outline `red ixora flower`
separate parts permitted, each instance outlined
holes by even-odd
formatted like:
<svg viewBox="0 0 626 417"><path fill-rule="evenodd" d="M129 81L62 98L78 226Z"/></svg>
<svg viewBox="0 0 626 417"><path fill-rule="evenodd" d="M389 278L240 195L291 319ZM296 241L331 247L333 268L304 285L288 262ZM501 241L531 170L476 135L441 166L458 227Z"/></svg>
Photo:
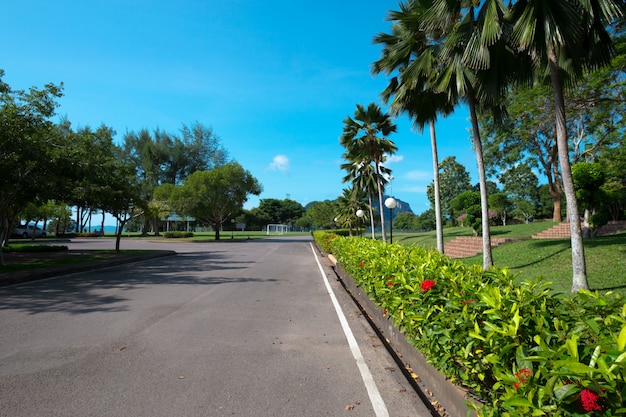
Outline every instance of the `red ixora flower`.
<svg viewBox="0 0 626 417"><path fill-rule="evenodd" d="M583 389L580 394L580 401L579 406L585 411L589 412L598 411L602 411L601 407L598 403L599 397L596 393L588 389Z"/></svg>
<svg viewBox="0 0 626 417"><path fill-rule="evenodd" d="M527 368L523 368L518 371L514 373L514 375L518 381L513 384L516 390L520 388L520 386L527 382L527 381L530 377L532 375L532 371Z"/></svg>
<svg viewBox="0 0 626 417"><path fill-rule="evenodd" d="M427 291L431 289L436 286L436 284L433 280L427 279L421 283L421 287L422 291Z"/></svg>

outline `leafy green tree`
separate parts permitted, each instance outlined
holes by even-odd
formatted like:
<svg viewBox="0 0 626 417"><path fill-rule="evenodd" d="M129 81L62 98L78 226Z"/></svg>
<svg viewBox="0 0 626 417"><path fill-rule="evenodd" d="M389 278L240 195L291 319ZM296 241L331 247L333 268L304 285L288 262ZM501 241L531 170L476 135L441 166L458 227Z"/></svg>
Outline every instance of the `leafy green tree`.
<svg viewBox="0 0 626 417"><path fill-rule="evenodd" d="M450 205L451 200L461 193L472 189L469 173L464 166L457 161L455 156L451 156L444 159L439 166L440 173L439 177L440 181L441 205L441 209L444 216L450 221L454 221L452 211ZM427 195L432 207L435 207L434 190L434 185L432 182L427 188Z"/></svg>
<svg viewBox="0 0 626 417"><path fill-rule="evenodd" d="M185 214L195 218L198 222L211 226L215 232L215 239L220 240L220 230L224 222L239 213L250 195L259 195L262 191L262 186L253 175L236 162L232 162L208 171L196 171L187 178L174 194L172 203L178 213Z"/></svg>
<svg viewBox="0 0 626 417"><path fill-rule="evenodd" d="M481 217L481 197L480 192L472 191L465 191L451 200L450 205L461 224L463 226L471 227L476 235L480 233L482 224Z"/></svg>
<svg viewBox="0 0 626 417"><path fill-rule="evenodd" d="M43 89L31 88L28 92L21 90L14 90L2 80L5 71L0 70L0 164L2 171L0 178L0 243L4 242L11 232L10 228L15 218L29 202L44 203L53 196L55 179L62 175L56 162L62 157L59 151L63 146L58 135L54 134L54 126L50 119L54 115L57 104L56 99L62 96L62 85L46 84ZM3 264L2 249L0 244L0 264Z"/></svg>
<svg viewBox="0 0 626 417"><path fill-rule="evenodd" d="M382 176L380 167L384 160L386 155L393 155L397 150L396 145L386 137L396 131L396 126L389 115L384 113L379 106L371 102L366 109L363 105L358 104L353 118L348 116L344 121L344 128L340 140L341 144L347 149L346 158L351 162L370 164L374 163L382 229L382 239L386 242L386 237L383 204L383 187Z"/></svg>
<svg viewBox="0 0 626 417"><path fill-rule="evenodd" d="M107 188L114 180L116 173L111 170L115 166L116 160L120 158L120 150L113 142L114 130L102 124L96 131L86 127L73 131L69 121L64 121L58 128L66 143L65 152L66 153L64 170L69 174L65 184L60 184L57 188L59 193L58 198L62 198L67 204L76 207L76 232L83 231L92 214L102 208L102 198L106 197L103 190Z"/></svg>
<svg viewBox="0 0 626 417"><path fill-rule="evenodd" d="M196 122L190 126L183 124L179 135L156 129L152 133L145 128L137 132L128 132L124 138L124 148L126 157L138 167L138 174L143 190L145 220L142 233L147 234L151 221L155 235L159 234L159 223L160 207L158 202L152 202L154 189L163 183L180 184L192 173L201 170L209 170L224 165L228 159L228 154L211 128Z"/></svg>
<svg viewBox="0 0 626 417"><path fill-rule="evenodd" d="M398 214L394 219L394 227L395 229L408 231L417 230L416 223L417 225L418 219L414 213L404 212Z"/></svg>
<svg viewBox="0 0 626 417"><path fill-rule="evenodd" d="M292 224L304 214L304 207L299 203L293 200L287 199L282 200L274 199L261 199L258 208L258 213L256 214L264 213L267 220L266 224L269 223L279 223Z"/></svg>
<svg viewBox="0 0 626 417"><path fill-rule="evenodd" d="M107 161L107 167L110 171L110 178L112 181L101 188L102 195L100 202L102 209L111 214L117 221L118 225L116 235L115 250L119 252L122 232L126 224L133 219L143 215L141 187L136 174L136 167L123 158L121 149L117 149L117 157Z"/></svg>
<svg viewBox="0 0 626 417"><path fill-rule="evenodd" d="M508 213L514 208L507 194L502 192L498 192L489 195L489 205L491 209L494 213L500 220L500 225L506 226Z"/></svg>
<svg viewBox="0 0 626 417"><path fill-rule="evenodd" d="M419 230L428 231L433 230L437 227L436 224L436 216L434 211L432 208L425 211L417 216L417 221L415 225L415 230Z"/></svg>
<svg viewBox="0 0 626 417"><path fill-rule="evenodd" d="M606 181L606 174L603 167L600 163L580 162L572 165L572 173L577 199L580 202L581 208L585 210L583 237L591 237L591 229L596 229L605 224L608 220L608 213L599 213L598 210L607 197L605 191L602 187ZM592 214L596 216L595 219L591 219Z"/></svg>
<svg viewBox="0 0 626 417"><path fill-rule="evenodd" d="M481 122L481 128L485 133L485 155L486 163L491 174L507 169L512 166L521 163L537 168L545 177L551 202L549 206L553 208L551 215L553 221L560 222L562 218L561 211L563 194L560 176L558 156L558 149L555 137L554 107L546 87L542 85L536 85L529 89L523 86L512 87L504 102L507 112L505 117L500 120L495 120L488 113L484 113Z"/></svg>
<svg viewBox="0 0 626 417"><path fill-rule="evenodd" d="M328 200L317 201L310 204L307 209L306 214L311 220L312 227L318 229L332 229L335 225L334 219L336 215L337 210L335 202Z"/></svg>

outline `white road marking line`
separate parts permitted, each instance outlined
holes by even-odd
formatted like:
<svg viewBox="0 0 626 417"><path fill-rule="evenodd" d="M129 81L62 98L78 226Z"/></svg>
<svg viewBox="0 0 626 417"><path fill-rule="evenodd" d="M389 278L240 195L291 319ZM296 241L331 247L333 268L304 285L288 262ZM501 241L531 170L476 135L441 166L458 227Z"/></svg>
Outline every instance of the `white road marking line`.
<svg viewBox="0 0 626 417"><path fill-rule="evenodd" d="M376 417L389 417L388 411L370 371L363 357L359 347L340 305L332 289L317 255L312 243L310 243L312 250L327 289L334 306L343 330L346 337L352 353L356 361L375 413Z"/></svg>

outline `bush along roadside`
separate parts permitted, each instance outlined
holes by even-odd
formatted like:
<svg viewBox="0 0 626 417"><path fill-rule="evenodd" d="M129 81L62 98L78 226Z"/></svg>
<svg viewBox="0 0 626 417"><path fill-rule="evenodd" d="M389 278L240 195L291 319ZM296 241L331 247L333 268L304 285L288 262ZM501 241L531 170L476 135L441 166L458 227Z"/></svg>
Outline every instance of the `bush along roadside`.
<svg viewBox="0 0 626 417"><path fill-rule="evenodd" d="M626 415L626 408L622 405L626 396L626 304L619 296L609 293L603 295L587 291L572 295L555 295L550 293L549 284L540 278L518 283L508 270L494 268L484 272L480 266L468 266L431 250L415 246L408 247L360 238L343 237L327 232L315 232L314 237L323 250L333 254L341 266L383 311L423 355L452 382L466 389L479 400L468 405L480 416L609 416Z"/></svg>

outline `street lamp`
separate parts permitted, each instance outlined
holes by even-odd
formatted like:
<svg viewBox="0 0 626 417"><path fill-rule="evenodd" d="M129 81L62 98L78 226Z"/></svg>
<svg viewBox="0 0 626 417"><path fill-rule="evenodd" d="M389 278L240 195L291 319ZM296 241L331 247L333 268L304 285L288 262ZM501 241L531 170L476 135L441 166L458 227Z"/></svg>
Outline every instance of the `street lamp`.
<svg viewBox="0 0 626 417"><path fill-rule="evenodd" d="M355 213L359 220L363 218L364 214L364 213L362 209L358 209ZM357 231L359 235L360 236L361 236L360 229L359 221L357 221Z"/></svg>
<svg viewBox="0 0 626 417"><path fill-rule="evenodd" d="M234 238L235 219L231 219L231 240L235 239Z"/></svg>
<svg viewBox="0 0 626 417"><path fill-rule="evenodd" d="M390 211L390 243L393 243L393 210L397 205L397 201L392 197L390 197L385 200L384 204Z"/></svg>

